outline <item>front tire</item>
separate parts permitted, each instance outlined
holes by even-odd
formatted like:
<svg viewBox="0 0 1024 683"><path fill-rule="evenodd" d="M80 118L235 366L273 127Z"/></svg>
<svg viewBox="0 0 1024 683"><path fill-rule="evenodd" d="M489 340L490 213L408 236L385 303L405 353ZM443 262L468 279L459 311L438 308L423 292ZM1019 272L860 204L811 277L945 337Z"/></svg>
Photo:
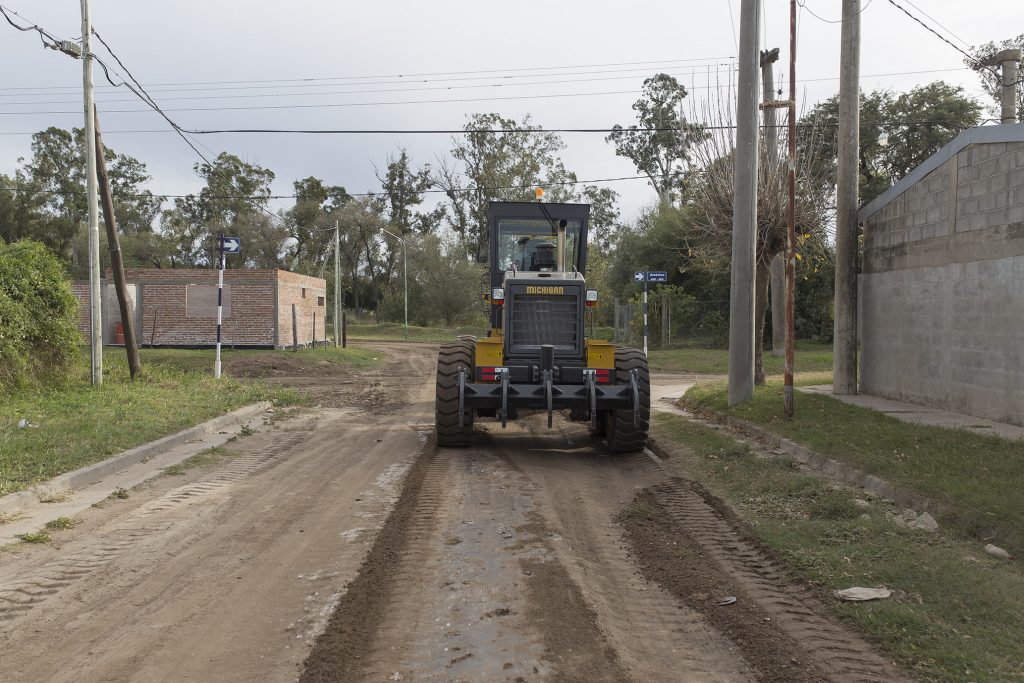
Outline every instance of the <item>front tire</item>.
<svg viewBox="0 0 1024 683"><path fill-rule="evenodd" d="M458 377L460 369L466 373L466 383L474 382L475 354L475 344L469 340L459 340L441 346L438 357L435 405L435 426L438 445L444 447L464 447L469 445L473 429L473 410L466 408L463 415L462 427L459 426L459 394Z"/></svg>
<svg viewBox="0 0 1024 683"><path fill-rule="evenodd" d="M640 402L639 419L634 427L634 410L621 408L608 411L605 422L607 447L613 452L630 452L642 450L646 445L649 428L650 414L650 380L647 357L640 350L629 348L619 348L615 352L616 385L629 385L630 370L636 370Z"/></svg>

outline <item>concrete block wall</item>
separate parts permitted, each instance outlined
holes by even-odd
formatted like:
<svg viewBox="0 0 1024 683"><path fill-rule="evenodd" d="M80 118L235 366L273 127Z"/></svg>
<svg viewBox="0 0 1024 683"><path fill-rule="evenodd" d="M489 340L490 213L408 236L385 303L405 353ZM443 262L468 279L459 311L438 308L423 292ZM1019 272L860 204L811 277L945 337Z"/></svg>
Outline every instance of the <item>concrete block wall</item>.
<svg viewBox="0 0 1024 683"><path fill-rule="evenodd" d="M1005 422L1024 424L1024 140L967 145L864 219L865 245L859 311L862 366L861 392L911 401Z"/></svg>
<svg viewBox="0 0 1024 683"><path fill-rule="evenodd" d="M278 305L277 316L279 333L277 343L278 348L293 345L292 304L296 305L297 337L299 345L309 345L314 339L314 320L316 327L316 341L324 340L326 327L326 280L287 271L279 270L277 274L277 285Z"/></svg>

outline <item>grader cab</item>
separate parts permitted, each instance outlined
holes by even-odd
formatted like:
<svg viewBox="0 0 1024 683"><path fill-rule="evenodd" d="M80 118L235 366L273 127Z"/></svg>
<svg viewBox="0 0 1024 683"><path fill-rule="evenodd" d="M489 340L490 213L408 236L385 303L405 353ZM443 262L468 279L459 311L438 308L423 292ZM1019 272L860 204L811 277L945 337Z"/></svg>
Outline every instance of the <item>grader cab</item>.
<svg viewBox="0 0 1024 683"><path fill-rule="evenodd" d="M641 351L586 337L585 310L598 304L598 292L585 286L589 205L537 202L491 202L488 209L490 285L488 296L491 326L487 338L463 337L441 346L438 359L435 416L437 440L440 446L467 446L471 441L474 423L477 418L494 418L505 428L508 422L534 412L546 413L548 428L552 427L554 412L567 410L569 419L589 422L592 434L605 438L611 452L639 451L646 445L650 408L649 374L646 356Z"/></svg>

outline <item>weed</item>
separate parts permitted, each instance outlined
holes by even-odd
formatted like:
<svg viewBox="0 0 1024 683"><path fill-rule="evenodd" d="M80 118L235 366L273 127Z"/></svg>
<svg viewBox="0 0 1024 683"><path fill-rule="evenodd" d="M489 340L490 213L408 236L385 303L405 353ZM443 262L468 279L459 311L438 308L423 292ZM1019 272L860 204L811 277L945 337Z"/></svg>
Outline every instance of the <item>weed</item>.
<svg viewBox="0 0 1024 683"><path fill-rule="evenodd" d="M50 536L44 531L39 531L37 532L27 532L16 536L17 538L26 543L46 543L51 540Z"/></svg>
<svg viewBox="0 0 1024 683"><path fill-rule="evenodd" d="M49 521L45 524L45 528L49 530L63 530L72 528L77 522L73 519L66 516L62 516Z"/></svg>
<svg viewBox="0 0 1024 683"><path fill-rule="evenodd" d="M243 424L240 430L239 435L241 437L245 437L250 436L256 433L256 430L251 427L247 424Z"/></svg>
<svg viewBox="0 0 1024 683"><path fill-rule="evenodd" d="M186 474L186 469L181 463L172 465L165 468L161 471L164 475L175 476L180 476Z"/></svg>
<svg viewBox="0 0 1024 683"><path fill-rule="evenodd" d="M121 500L129 498L129 493L125 488L119 487L112 492L108 497L108 499L121 499Z"/></svg>
<svg viewBox="0 0 1024 683"><path fill-rule="evenodd" d="M53 492L42 495L39 499L40 502L49 504L52 503L61 503L66 501L70 498L70 494L67 492Z"/></svg>
<svg viewBox="0 0 1024 683"><path fill-rule="evenodd" d="M651 519L656 510L650 505L641 501L634 501L620 513L620 517L626 520L639 521L643 521Z"/></svg>

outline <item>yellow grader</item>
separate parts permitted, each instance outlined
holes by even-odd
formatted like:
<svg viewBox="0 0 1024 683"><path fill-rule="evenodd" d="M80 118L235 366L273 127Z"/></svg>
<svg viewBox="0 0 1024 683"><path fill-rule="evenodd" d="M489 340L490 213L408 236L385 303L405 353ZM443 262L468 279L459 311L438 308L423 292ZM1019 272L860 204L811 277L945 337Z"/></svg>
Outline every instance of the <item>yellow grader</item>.
<svg viewBox="0 0 1024 683"><path fill-rule="evenodd" d="M586 287L587 240L590 205L537 202L490 202L488 209L489 259L489 293L490 330L486 338L464 336L442 346L438 357L435 412L438 445L452 447L470 445L476 418L496 418L504 428L508 422L532 412L546 412L548 428L552 427L554 411L568 410L569 420L589 421L591 433L604 438L612 453L644 449L649 425L650 401L648 360L643 352L586 336L585 310L598 304L598 291Z"/></svg>

